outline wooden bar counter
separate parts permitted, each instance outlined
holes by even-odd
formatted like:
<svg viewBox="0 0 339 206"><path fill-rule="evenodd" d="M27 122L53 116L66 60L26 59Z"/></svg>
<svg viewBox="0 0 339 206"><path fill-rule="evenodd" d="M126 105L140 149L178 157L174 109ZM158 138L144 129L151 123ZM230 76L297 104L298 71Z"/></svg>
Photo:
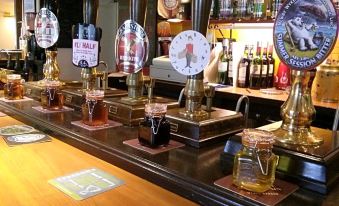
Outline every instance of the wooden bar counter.
<svg viewBox="0 0 339 206"><path fill-rule="evenodd" d="M3 138L0 139L0 180L1 184L0 201L2 206L19 206L23 205L32 206L46 206L53 205L57 206L84 205L90 206L95 205L101 206L116 205L143 205L147 206L154 205L197 205L192 202L151 183L115 166L88 154L57 139L53 138L51 142L40 143L21 145L10 147L6 144ZM74 200L47 182L51 179L93 167L95 167L107 172L126 182L121 186L81 201ZM18 124L22 123L8 116L0 117L0 126L4 126Z"/></svg>
<svg viewBox="0 0 339 206"><path fill-rule="evenodd" d="M180 197L186 198L200 205L214 206L235 205L261 205L232 191L214 185L215 181L231 174L232 166L221 161L221 156L225 148L225 142L217 143L198 149L187 146L178 148L156 155L152 155L123 144L124 141L138 138L138 128L122 126L96 131L89 131L75 126L70 123L81 119L81 113L76 111L46 114L31 108L40 105L36 100L21 102L8 102L0 101L0 110L11 117L0 117L0 126L15 124L19 121L54 137L52 142L12 147L8 147L4 141L0 141L0 180L2 184L0 195L0 205L81 205L190 205L194 203ZM75 201L47 183L48 180L91 167L97 167L125 181L124 185L82 201ZM334 186L328 195L323 195L301 188L282 201L278 206L321 205L339 205L339 183Z"/></svg>

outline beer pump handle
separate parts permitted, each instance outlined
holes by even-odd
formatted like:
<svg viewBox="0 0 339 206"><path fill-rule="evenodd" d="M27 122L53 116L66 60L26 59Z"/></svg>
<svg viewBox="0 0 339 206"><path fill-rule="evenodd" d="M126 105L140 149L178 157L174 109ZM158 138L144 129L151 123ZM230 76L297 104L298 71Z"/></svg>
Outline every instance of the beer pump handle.
<svg viewBox="0 0 339 206"><path fill-rule="evenodd" d="M136 22L143 27L145 26L145 22L146 10L147 0L130 0L130 19Z"/></svg>
<svg viewBox="0 0 339 206"><path fill-rule="evenodd" d="M98 12L98 0L84 0L83 5L83 15L84 23L87 24L91 24L96 25L97 16Z"/></svg>

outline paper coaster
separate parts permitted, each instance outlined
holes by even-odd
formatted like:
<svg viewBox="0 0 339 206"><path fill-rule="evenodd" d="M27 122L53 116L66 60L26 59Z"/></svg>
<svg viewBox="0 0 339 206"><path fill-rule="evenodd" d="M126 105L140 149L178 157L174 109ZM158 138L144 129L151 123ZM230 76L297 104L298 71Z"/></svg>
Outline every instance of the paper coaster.
<svg viewBox="0 0 339 206"><path fill-rule="evenodd" d="M105 129L115 127L122 126L122 124L111 120L108 120L108 123L106 125L100 126L89 126L85 124L83 124L81 120L77 121L72 121L71 124L75 125L88 130L92 131Z"/></svg>
<svg viewBox="0 0 339 206"><path fill-rule="evenodd" d="M13 100L9 100L3 97L1 99L0 97L0 101L9 102L17 102L28 101L32 101L33 99L27 97L23 97L23 99Z"/></svg>
<svg viewBox="0 0 339 206"><path fill-rule="evenodd" d="M90 169L82 170L78 172L67 175L50 180L48 182L63 192L71 197L76 200L82 200L101 193L119 186L125 183L124 181L105 172L99 169L95 168Z"/></svg>
<svg viewBox="0 0 339 206"><path fill-rule="evenodd" d="M10 136L4 136L5 142L10 146L15 146L24 144L37 143L45 142L53 140L48 136L48 135L40 133L28 133L30 134L25 134Z"/></svg>
<svg viewBox="0 0 339 206"><path fill-rule="evenodd" d="M244 190L240 189L232 183L232 175L229 175L214 182L214 184L224 189L232 191L251 200L264 205L271 206L278 204L280 202L287 197L292 193L298 189L298 186L296 185L282 180L276 179L273 187L269 190L263 193L257 193Z"/></svg>
<svg viewBox="0 0 339 206"><path fill-rule="evenodd" d="M137 149L140 150L144 151L153 155L161 153L177 148L183 147L185 145L181 143L176 141L170 140L169 144L165 146L161 146L156 148L152 148L144 146L143 146L139 143L138 139L131 139L133 140L129 140L123 141L123 144L125 144Z"/></svg>
<svg viewBox="0 0 339 206"><path fill-rule="evenodd" d="M40 112L45 113L57 113L70 111L74 111L74 109L64 106L63 107L62 109L58 110L48 110L41 107L43 106L38 106L34 107L31 107L34 109Z"/></svg>
<svg viewBox="0 0 339 206"><path fill-rule="evenodd" d="M0 117L2 117L9 116L7 114L0 112Z"/></svg>

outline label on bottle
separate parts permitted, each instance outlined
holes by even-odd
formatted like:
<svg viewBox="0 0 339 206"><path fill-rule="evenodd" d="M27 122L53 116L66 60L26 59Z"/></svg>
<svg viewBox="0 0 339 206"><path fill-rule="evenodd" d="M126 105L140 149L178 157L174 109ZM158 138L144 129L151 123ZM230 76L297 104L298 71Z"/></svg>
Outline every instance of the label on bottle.
<svg viewBox="0 0 339 206"><path fill-rule="evenodd" d="M228 63L226 62L219 61L218 66L218 72L226 72L227 71L227 67Z"/></svg>
<svg viewBox="0 0 339 206"><path fill-rule="evenodd" d="M253 75L253 74L256 75L260 75L260 72L259 65L252 64L250 67L250 74Z"/></svg>
<svg viewBox="0 0 339 206"><path fill-rule="evenodd" d="M72 60L73 64L79 67L86 68L90 67L94 67L98 65L99 45L100 44L96 41L83 39L73 39L73 56Z"/></svg>
<svg viewBox="0 0 339 206"><path fill-rule="evenodd" d="M246 79L246 75L247 63L240 63L239 68L239 72L238 76L239 74L238 79L239 83L245 84Z"/></svg>
<svg viewBox="0 0 339 206"><path fill-rule="evenodd" d="M230 61L228 63L228 77L231 78L233 77L233 63L234 62Z"/></svg>
<svg viewBox="0 0 339 206"><path fill-rule="evenodd" d="M52 46L57 42L59 35L60 29L58 20L54 13L49 10L46 8L42 8L36 16L34 24L36 41L38 45L42 48L48 48Z"/></svg>
<svg viewBox="0 0 339 206"><path fill-rule="evenodd" d="M128 73L135 73L141 70L148 58L149 42L148 37L146 33L142 27L136 22L132 20L126 20L119 28L116 36L115 45L116 45L115 52L116 61L119 70Z"/></svg>
<svg viewBox="0 0 339 206"><path fill-rule="evenodd" d="M272 76L274 72L274 64L269 64L269 75Z"/></svg>
<svg viewBox="0 0 339 206"><path fill-rule="evenodd" d="M266 66L268 65L262 65L262 76L266 76L268 67ZM260 73L260 72L259 71L259 73Z"/></svg>

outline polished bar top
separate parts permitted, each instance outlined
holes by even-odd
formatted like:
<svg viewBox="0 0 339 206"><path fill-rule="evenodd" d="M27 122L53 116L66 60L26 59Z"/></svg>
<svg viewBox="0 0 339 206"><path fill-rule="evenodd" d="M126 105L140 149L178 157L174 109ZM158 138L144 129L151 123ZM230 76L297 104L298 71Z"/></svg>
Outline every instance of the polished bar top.
<svg viewBox="0 0 339 206"><path fill-rule="evenodd" d="M227 87L225 88L218 88L217 91L220 92L235 94L241 95L245 95L247 96L260 98L264 99L277 100L282 102L286 101L287 97L288 97L288 93L284 91L282 91L282 94L267 94L263 93L259 90L257 90L246 88L241 88ZM327 108L332 109L337 109L338 103L334 103L318 101L314 97L312 101L314 105L314 106Z"/></svg>
<svg viewBox="0 0 339 206"><path fill-rule="evenodd" d="M0 138L0 180L1 184L0 201L2 206L18 206L23 205L38 206L59 205L57 206L86 205L110 206L113 205L143 205L147 206L152 205L180 205L187 206L196 204L192 202L151 183L115 166L86 153L54 138L49 142L22 145L11 147L7 146L4 139ZM48 183L48 180L93 167L99 168L125 181L123 185L113 189L81 201L74 200ZM4 126L18 124L22 123L8 116L0 117L0 126Z"/></svg>
<svg viewBox="0 0 339 206"><path fill-rule="evenodd" d="M41 104L36 101L17 102L11 103L0 101L0 110L25 123L35 127L40 130L64 142L121 168L153 183L157 185L189 199L201 205L209 205L213 206L222 205L258 205L258 204L233 192L221 188L214 185L215 181L232 173L221 168L227 168L232 169L232 165L222 165L221 159L220 155L223 153L225 142L218 143L202 148L198 149L186 146L156 155L152 155L135 149L123 144L123 141L137 138L137 128L123 126L97 131L89 131L72 125L71 121L80 120L81 116L80 112L68 112L49 114L45 114L31 108ZM317 205L338 205L339 201L339 184L337 184L327 196L322 195L301 188L277 205L284 206ZM48 152L57 154L61 157L62 165L69 155L62 157L65 154L51 148L41 149L42 153L37 145L29 145L21 147L37 147L33 151L41 155ZM37 163L42 162L47 163L47 169L46 176L55 167L43 156L37 158ZM68 171L60 171L49 176L44 182L49 179L75 171L72 170ZM73 162L78 161L71 157L72 164L78 164ZM173 205L177 205L181 202L177 200ZM86 161L83 157L79 161ZM303 155L302 150L298 155ZM149 200L150 193L146 196ZM88 164L86 167L92 166L92 164ZM111 170L103 169L111 173ZM13 149L4 147L6 150ZM163 205L161 204L149 204L152 205ZM3 170L0 163L1 172ZM0 179L3 183L5 179ZM122 178L114 173L117 177ZM40 166L36 166L39 170Z"/></svg>

